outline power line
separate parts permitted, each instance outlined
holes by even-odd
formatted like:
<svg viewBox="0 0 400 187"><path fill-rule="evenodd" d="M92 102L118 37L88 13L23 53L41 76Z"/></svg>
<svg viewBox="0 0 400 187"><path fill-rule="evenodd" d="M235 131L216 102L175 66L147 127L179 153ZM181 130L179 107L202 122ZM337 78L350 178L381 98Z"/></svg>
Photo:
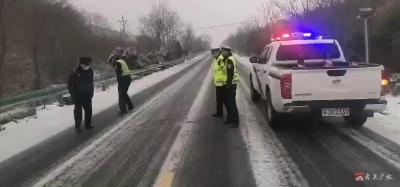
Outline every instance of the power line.
<svg viewBox="0 0 400 187"><path fill-rule="evenodd" d="M255 20L251 21L245 21L233 23L226 24L216 25L204 27L196 28L193 30L201 30L212 29L221 27L225 27L230 26L243 24L253 22L255 22Z"/></svg>

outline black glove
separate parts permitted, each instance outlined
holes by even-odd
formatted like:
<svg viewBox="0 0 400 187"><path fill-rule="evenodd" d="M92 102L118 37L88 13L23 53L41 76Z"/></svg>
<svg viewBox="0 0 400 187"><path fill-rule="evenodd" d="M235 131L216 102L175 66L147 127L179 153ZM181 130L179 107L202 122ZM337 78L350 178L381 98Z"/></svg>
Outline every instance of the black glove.
<svg viewBox="0 0 400 187"><path fill-rule="evenodd" d="M75 95L74 94L70 94L70 96L73 102L74 100L75 102Z"/></svg>

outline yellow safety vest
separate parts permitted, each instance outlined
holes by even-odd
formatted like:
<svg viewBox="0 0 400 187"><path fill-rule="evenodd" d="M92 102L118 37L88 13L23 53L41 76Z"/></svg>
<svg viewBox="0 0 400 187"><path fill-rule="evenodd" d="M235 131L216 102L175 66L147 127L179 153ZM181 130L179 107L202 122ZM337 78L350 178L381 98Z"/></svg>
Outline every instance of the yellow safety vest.
<svg viewBox="0 0 400 187"><path fill-rule="evenodd" d="M127 76L129 75L130 77L131 73L131 72L127 64L124 60L120 59L120 60L115 61L121 64L122 76Z"/></svg>
<svg viewBox="0 0 400 187"><path fill-rule="evenodd" d="M224 66L226 66L225 65L223 61L223 57L221 56L220 56L216 59L214 59L213 64L214 78L214 82L215 86L222 86L224 85L226 81L225 74L226 74L225 70L226 70Z"/></svg>
<svg viewBox="0 0 400 187"><path fill-rule="evenodd" d="M231 57L227 58L232 61L234 66L234 76L232 82L232 84L236 84L240 82L239 74L237 66L235 59L234 59L232 55ZM224 85L225 85L228 78L227 71L226 66L227 68L226 63L227 63L225 60L224 64L225 68L224 66L224 75L223 79L224 81Z"/></svg>

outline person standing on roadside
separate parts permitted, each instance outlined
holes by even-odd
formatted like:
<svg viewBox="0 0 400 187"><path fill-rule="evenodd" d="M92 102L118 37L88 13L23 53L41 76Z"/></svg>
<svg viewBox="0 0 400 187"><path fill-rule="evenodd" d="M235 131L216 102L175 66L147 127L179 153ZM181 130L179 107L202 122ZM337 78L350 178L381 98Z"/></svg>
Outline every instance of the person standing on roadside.
<svg viewBox="0 0 400 187"><path fill-rule="evenodd" d="M237 128L239 125L239 117L238 110L236 102L236 95L237 85L239 82L239 75L236 62L234 58L233 57L232 50L230 47L226 46L221 46L221 50L222 60L224 64L225 69L224 80L225 80L224 87L225 91L224 92L224 102L227 108L228 116L226 122L225 120L225 124L229 124L231 128Z"/></svg>
<svg viewBox="0 0 400 187"><path fill-rule="evenodd" d="M224 68L224 64L222 61L221 51L220 48L215 48L211 50L211 52L214 58L212 62L213 66L214 83L216 90L216 113L212 115L215 117L223 117L223 108L224 86L223 88L224 82L224 73L225 69Z"/></svg>
<svg viewBox="0 0 400 187"><path fill-rule="evenodd" d="M81 132L82 114L82 108L84 109L85 117L85 129L92 129L93 127L91 123L92 117L92 100L94 93L94 89L93 70L89 67L92 61L92 57L81 57L79 60L79 64L71 73L68 80L68 89L72 99L75 105L74 110L75 128L78 133Z"/></svg>
<svg viewBox="0 0 400 187"><path fill-rule="evenodd" d="M131 111L134 107L130 98L128 94L128 91L132 80L131 77L131 71L128 66L126 62L122 57L119 56L115 58L114 65L115 70L117 78L118 86L119 100L120 114L123 115L127 113L127 109Z"/></svg>

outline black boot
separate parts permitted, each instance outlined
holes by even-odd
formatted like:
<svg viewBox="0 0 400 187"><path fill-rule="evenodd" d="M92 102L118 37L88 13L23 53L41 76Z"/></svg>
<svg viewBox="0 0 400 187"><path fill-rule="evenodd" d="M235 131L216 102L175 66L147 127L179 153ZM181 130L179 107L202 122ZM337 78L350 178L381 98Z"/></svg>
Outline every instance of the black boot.
<svg viewBox="0 0 400 187"><path fill-rule="evenodd" d="M75 122L75 129L77 133L80 133L82 131L81 126L81 122Z"/></svg>
<svg viewBox="0 0 400 187"><path fill-rule="evenodd" d="M239 126L239 120L237 117L235 120L234 119L230 125L230 128L238 128Z"/></svg>
<svg viewBox="0 0 400 187"><path fill-rule="evenodd" d="M90 130L94 128L90 123L89 125L85 125L85 129Z"/></svg>
<svg viewBox="0 0 400 187"><path fill-rule="evenodd" d="M226 125L229 125L233 123L233 121L231 120L227 120L223 123Z"/></svg>
<svg viewBox="0 0 400 187"><path fill-rule="evenodd" d="M231 123L229 127L232 128L238 128L239 126L239 122L234 122L232 123Z"/></svg>
<svg viewBox="0 0 400 187"><path fill-rule="evenodd" d="M216 113L211 116L219 118L223 117L223 114L220 114Z"/></svg>

